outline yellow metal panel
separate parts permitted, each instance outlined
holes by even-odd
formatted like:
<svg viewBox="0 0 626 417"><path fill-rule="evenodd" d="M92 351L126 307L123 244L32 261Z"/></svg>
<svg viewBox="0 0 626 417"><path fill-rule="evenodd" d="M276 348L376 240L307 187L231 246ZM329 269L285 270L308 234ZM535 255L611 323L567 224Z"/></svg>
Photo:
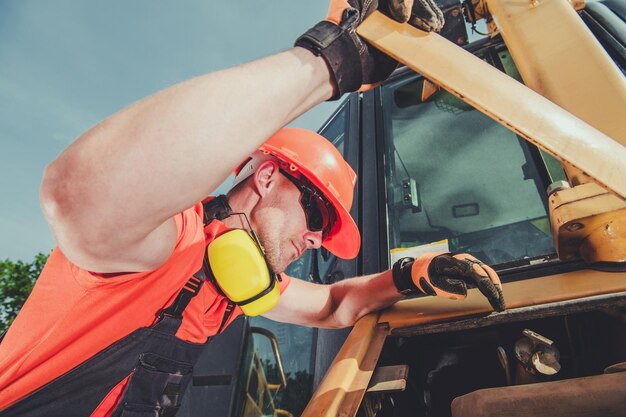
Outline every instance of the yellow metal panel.
<svg viewBox="0 0 626 417"><path fill-rule="evenodd" d="M552 194L549 199L550 213L550 221L552 225L556 248L560 258L566 260L576 258L580 256L588 263L602 262L626 262L626 202L607 192L596 184L592 183L586 183L573 188L561 190Z"/></svg>
<svg viewBox="0 0 626 417"><path fill-rule="evenodd" d="M304 417L321 417L354 416L362 399L372 375L385 338L388 333L387 327L378 325L378 314L371 314L360 319L356 324L332 363L302 415Z"/></svg>
<svg viewBox="0 0 626 417"><path fill-rule="evenodd" d="M626 273L611 273L592 270L583 270L573 272L508 283L502 286L508 309L531 306L604 294L626 291ZM450 300L437 297L427 297L401 301L382 313L378 322L389 324L390 330L446 320L455 319L493 311L484 297L475 289L470 289L466 300L460 301Z"/></svg>
<svg viewBox="0 0 626 417"><path fill-rule="evenodd" d="M526 85L602 132L626 146L626 124L624 118L626 106L626 79L574 10L568 0L536 0L534 8L527 0L487 0L489 9Z"/></svg>
<svg viewBox="0 0 626 417"><path fill-rule="evenodd" d="M561 161L565 161L594 177L598 183L626 198L626 148L548 100L454 44L436 34L424 32L409 25L396 22L376 11L358 27L359 34L375 46L475 107L505 126L553 155Z"/></svg>
<svg viewBox="0 0 626 417"><path fill-rule="evenodd" d="M626 125L623 120L623 110L626 106L626 79L574 10L568 0L536 0L531 3L524 0L487 0L489 11L497 24L526 85L622 144L626 146ZM590 181L578 170L565 164L564 168L573 185Z"/></svg>
<svg viewBox="0 0 626 417"><path fill-rule="evenodd" d="M526 85L622 144L626 146L626 124L624 120L624 112L626 108L626 79L571 6L567 0L534 0L532 4L525 0L485 0L488 4L488 9L498 26L507 46ZM607 195L575 201L571 198L579 187L561 192L569 198L568 206L555 207L551 197L551 222L557 250L561 259L570 259L580 256L588 262L624 261L626 257L626 245L624 241L626 220L626 204ZM578 185L594 181L578 169L564 164L564 168L571 184ZM582 226L576 230L570 230L570 226Z"/></svg>

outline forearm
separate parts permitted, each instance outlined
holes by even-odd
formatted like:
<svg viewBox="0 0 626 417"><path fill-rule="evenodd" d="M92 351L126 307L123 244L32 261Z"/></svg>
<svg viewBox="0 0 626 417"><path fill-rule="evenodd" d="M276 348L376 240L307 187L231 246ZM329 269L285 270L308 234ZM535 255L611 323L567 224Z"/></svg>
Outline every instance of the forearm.
<svg viewBox="0 0 626 417"><path fill-rule="evenodd" d="M473 284L486 297L496 311L502 311L506 308L500 280L495 270L468 254L450 254L424 253L414 261L409 261L394 265L397 273L395 283L392 270L369 276L341 281L328 287L328 301L321 327L344 327L352 325L361 317L371 312L385 308L404 298L406 294L424 294L440 296L451 299L464 299L467 295L467 284ZM399 292L398 288L402 289L403 295Z"/></svg>
<svg viewBox="0 0 626 417"><path fill-rule="evenodd" d="M42 189L42 199L48 220L70 224L77 232L92 233L101 241L116 242L120 245L138 240L150 233L170 217L199 201L225 180L233 168L277 130L304 112L332 95L332 87L326 65L323 60L300 48L295 48L246 65L198 77L169 88L136 103L105 120L84 134L67 149L47 168Z"/></svg>

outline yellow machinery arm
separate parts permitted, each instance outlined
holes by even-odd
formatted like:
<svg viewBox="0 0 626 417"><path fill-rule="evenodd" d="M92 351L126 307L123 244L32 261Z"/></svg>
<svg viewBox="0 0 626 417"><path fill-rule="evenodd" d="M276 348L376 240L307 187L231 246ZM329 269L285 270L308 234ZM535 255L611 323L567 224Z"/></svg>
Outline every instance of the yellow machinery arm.
<svg viewBox="0 0 626 417"><path fill-rule="evenodd" d="M626 147L626 127L623 116L626 105L626 79L580 18L567 0L550 0L520 1L484 0L485 6L490 15L494 17L507 46L526 85L574 115L584 120L616 141ZM589 182L587 178L580 178L580 174L565 164L565 169L572 185Z"/></svg>
<svg viewBox="0 0 626 417"><path fill-rule="evenodd" d="M490 0L480 8L490 11L499 25L503 22L504 39L524 79L536 92L436 34L424 32L407 24L400 24L378 12L374 13L359 26L358 33L375 46L557 158L563 163L573 185L584 186L584 190L569 188L553 193L549 201L552 231L560 258L566 260L582 256L588 263L605 262L626 262L626 146L626 126L620 113L626 106L626 80L587 29L566 0L539 0L529 2L525 0ZM608 102L597 103L586 97L577 85L594 83L592 90ZM550 39L554 32L559 32L554 45ZM575 111L580 117L573 116L569 111Z"/></svg>
<svg viewBox="0 0 626 417"><path fill-rule="evenodd" d="M316 390L311 400L304 411L301 417L320 417L355 416L373 373L385 339L388 333L388 326L378 324L378 314L370 314L360 319L355 325L351 333L332 363L327 373Z"/></svg>
<svg viewBox="0 0 626 417"><path fill-rule="evenodd" d="M626 148L599 131L495 68L437 34L424 32L407 24L398 23L376 11L358 27L358 33L372 44L394 58L460 98L554 156L561 161L566 162L588 174L605 187L626 199Z"/></svg>

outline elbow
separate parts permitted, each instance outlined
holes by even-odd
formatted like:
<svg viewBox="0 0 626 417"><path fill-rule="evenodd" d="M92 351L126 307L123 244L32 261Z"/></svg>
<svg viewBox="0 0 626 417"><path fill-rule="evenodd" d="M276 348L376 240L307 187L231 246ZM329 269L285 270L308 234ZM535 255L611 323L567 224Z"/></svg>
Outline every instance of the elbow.
<svg viewBox="0 0 626 417"><path fill-rule="evenodd" d="M337 314L333 314L332 318L329 321L329 325L325 326L326 328L335 329L342 329L350 327L354 324L350 320Z"/></svg>
<svg viewBox="0 0 626 417"><path fill-rule="evenodd" d="M96 254L89 250L93 246L90 241L90 234L80 230L79 221L75 213L80 209L72 206L72 197L70 193L69 181L54 162L45 168L40 191L40 203L43 214L50 228L58 246L66 257L73 263L83 268L91 271L108 272L101 269L94 261Z"/></svg>
<svg viewBox="0 0 626 417"><path fill-rule="evenodd" d="M68 205L66 203L68 197L64 188L62 176L54 162L47 166L44 172L40 192L40 202L44 216L52 229L55 230L57 225L66 214Z"/></svg>
<svg viewBox="0 0 626 417"><path fill-rule="evenodd" d="M360 310L343 309L338 309L333 313L331 323L332 321L332 328L336 329L340 329L352 327L361 317L368 313Z"/></svg>
<svg viewBox="0 0 626 417"><path fill-rule="evenodd" d="M40 191L40 203L43 214L54 236L57 243L62 250L74 253L77 248L90 248L89 240L93 238L90 228L84 227L84 216L80 216L80 212L89 212L77 204L76 185L72 183L72 178L66 174L68 169L60 167L56 161L45 168Z"/></svg>
<svg viewBox="0 0 626 417"><path fill-rule="evenodd" d="M95 187L85 187L86 183L77 169L68 165L67 159L62 156L46 167L44 171L40 191L40 203L44 216L55 234L59 228L65 228L74 223L78 220L82 220L81 213L88 213L92 211L86 209L85 204L86 199L84 194L86 190Z"/></svg>
<svg viewBox="0 0 626 417"><path fill-rule="evenodd" d="M323 327L337 329L352 327L356 322L360 318L368 312L351 297L347 288L343 285L334 284L328 287L329 295L327 305L327 320L324 320L325 324Z"/></svg>

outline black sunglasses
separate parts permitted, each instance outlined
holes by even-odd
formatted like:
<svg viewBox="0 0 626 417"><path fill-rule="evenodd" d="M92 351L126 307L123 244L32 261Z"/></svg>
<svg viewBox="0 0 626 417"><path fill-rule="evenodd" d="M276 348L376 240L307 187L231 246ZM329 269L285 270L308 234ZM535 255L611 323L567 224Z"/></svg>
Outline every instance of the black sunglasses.
<svg viewBox="0 0 626 417"><path fill-rule="evenodd" d="M298 179L282 170L279 171L298 188L301 194L300 203L305 214L308 230L313 232L322 231L322 240L326 239L336 219L336 214L334 208L314 185L304 177Z"/></svg>

